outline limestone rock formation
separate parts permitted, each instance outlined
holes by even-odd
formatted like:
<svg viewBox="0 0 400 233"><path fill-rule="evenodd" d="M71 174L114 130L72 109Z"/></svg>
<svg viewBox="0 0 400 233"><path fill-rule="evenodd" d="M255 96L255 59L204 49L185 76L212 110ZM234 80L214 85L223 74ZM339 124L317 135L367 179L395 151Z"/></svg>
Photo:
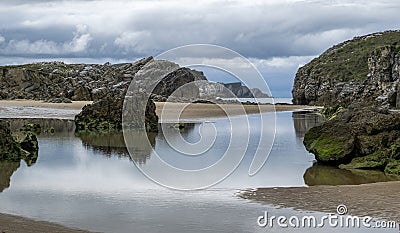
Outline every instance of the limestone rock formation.
<svg viewBox="0 0 400 233"><path fill-rule="evenodd" d="M320 56L298 70L295 79L294 86L292 91L294 104L308 104L329 106L336 105L345 106L355 101L368 102L379 105L392 108L396 107L400 97L397 93L400 73L400 31L389 31L381 33L377 33L355 38L337 45L329 49Z"/></svg>

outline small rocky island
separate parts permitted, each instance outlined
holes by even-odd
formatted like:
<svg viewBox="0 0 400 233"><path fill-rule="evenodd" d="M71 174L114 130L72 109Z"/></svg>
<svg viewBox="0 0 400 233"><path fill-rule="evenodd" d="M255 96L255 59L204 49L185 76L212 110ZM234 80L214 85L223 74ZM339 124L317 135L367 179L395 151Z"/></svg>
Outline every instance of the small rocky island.
<svg viewBox="0 0 400 233"><path fill-rule="evenodd" d="M383 171L388 175L400 176L400 31L387 31L358 37L334 46L298 70L292 91L294 104L322 105L326 107L322 112L326 117L327 121L321 125L313 128L307 132L304 138L304 144L307 150L314 153L318 162L338 166L343 169L362 169L369 170L373 169Z"/></svg>

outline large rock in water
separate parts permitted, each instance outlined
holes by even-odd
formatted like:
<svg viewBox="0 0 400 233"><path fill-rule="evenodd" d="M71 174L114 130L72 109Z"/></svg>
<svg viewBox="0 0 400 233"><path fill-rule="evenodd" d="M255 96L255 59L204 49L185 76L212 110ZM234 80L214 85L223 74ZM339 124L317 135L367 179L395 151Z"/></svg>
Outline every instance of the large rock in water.
<svg viewBox="0 0 400 233"><path fill-rule="evenodd" d="M400 31L388 31L386 32L373 34L355 38L334 46L312 61L299 69L296 75L293 89L292 91L294 104L307 104L328 106L337 105L345 106L355 101L368 102L381 105L388 107L395 107L396 103L399 99L396 88L399 82L400 70Z"/></svg>
<svg viewBox="0 0 400 233"><path fill-rule="evenodd" d="M351 108L340 112L337 117L319 126L310 129L305 135L304 142L306 149L315 154L316 158L319 162L336 165L346 169L378 169L384 171L388 174L400 175L400 114L396 113L384 112L380 109L370 107L358 108L353 109Z"/></svg>

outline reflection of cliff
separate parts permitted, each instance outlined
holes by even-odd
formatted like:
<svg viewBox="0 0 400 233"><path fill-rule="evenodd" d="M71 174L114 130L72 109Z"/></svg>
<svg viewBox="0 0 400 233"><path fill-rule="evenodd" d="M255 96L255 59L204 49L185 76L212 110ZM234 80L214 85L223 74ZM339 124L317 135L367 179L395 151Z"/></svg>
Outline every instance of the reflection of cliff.
<svg viewBox="0 0 400 233"><path fill-rule="evenodd" d="M299 112L294 112L293 111L292 116L294 123L294 125L296 136L302 138L308 130L320 124L324 121L323 117L319 114L313 112L305 111L301 111Z"/></svg>
<svg viewBox="0 0 400 233"><path fill-rule="evenodd" d="M20 162L8 161L0 161L0 192L2 192L2 191L10 186L10 181L11 177L15 171L19 168L20 164Z"/></svg>
<svg viewBox="0 0 400 233"><path fill-rule="evenodd" d="M59 119L50 119L44 118L42 119L38 118L26 119L20 118L22 119L16 118L18 119L8 119L6 120L10 122L10 127L12 132L17 134L19 133L19 129L24 125L28 123L37 124L41 126L41 131L40 137L46 137L46 135L57 136L72 136L74 135L75 125L73 120Z"/></svg>
<svg viewBox="0 0 400 233"><path fill-rule="evenodd" d="M319 185L356 185L368 183L385 182L395 180L395 177L390 177L386 176L383 172L379 171L365 170L356 170L358 169L348 170L340 169L335 167L318 164L316 163L310 168L306 171L303 177L306 184L310 186Z"/></svg>
<svg viewBox="0 0 400 233"><path fill-rule="evenodd" d="M83 144L88 147L96 151L99 151L103 153L108 156L115 154L119 156L129 156L129 153L125 143L124 136L122 131L116 132L81 132L76 135L81 139ZM134 132L130 132L132 133L127 133L127 137L131 145L130 152L135 152L131 154L131 158L136 162L143 165L150 156L152 148L151 146L148 146L148 140L153 147L155 144L155 138L156 134L152 133L148 133L148 135L144 133Z"/></svg>

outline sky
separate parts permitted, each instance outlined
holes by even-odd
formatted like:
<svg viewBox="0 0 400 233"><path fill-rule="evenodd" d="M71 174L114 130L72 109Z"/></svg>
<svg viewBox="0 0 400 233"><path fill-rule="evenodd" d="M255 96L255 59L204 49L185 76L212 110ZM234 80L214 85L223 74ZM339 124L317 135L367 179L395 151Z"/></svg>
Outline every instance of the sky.
<svg viewBox="0 0 400 233"><path fill-rule="evenodd" d="M400 10L400 1L386 0L266 0L201 0L148 0L144 1L124 0L1 0L0 5L0 65L19 64L39 61L60 60L69 63L103 63L108 61L112 63L131 62L143 57L154 56L176 47L191 44L210 44L222 46L233 50L247 58L258 68L268 84L273 95L277 97L290 97L294 78L297 69L319 55L333 45L354 37L380 31L400 29L400 21L398 17ZM225 80L225 77L210 77L215 80ZM205 72L211 76L214 72Z"/></svg>

